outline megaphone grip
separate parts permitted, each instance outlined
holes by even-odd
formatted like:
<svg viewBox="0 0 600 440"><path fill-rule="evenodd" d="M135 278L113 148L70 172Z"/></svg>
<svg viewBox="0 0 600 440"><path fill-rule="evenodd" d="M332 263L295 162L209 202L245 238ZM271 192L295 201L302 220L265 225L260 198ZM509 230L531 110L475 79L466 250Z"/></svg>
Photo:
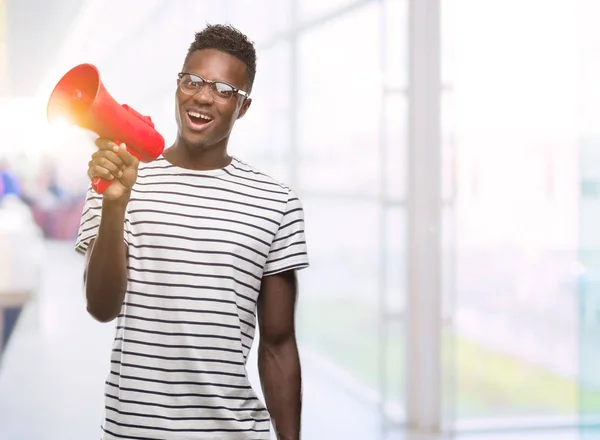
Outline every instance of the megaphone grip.
<svg viewBox="0 0 600 440"><path fill-rule="evenodd" d="M97 194L103 194L104 190L105 192L111 184L113 182L110 180L102 179L98 177L92 181L92 187Z"/></svg>
<svg viewBox="0 0 600 440"><path fill-rule="evenodd" d="M92 187L97 194L101 195L111 184L113 180L107 180L96 177L92 182ZM131 149L126 148L128 152L134 156L138 159L140 159L140 155L135 151ZM115 144L119 145L122 143L119 141L114 141Z"/></svg>

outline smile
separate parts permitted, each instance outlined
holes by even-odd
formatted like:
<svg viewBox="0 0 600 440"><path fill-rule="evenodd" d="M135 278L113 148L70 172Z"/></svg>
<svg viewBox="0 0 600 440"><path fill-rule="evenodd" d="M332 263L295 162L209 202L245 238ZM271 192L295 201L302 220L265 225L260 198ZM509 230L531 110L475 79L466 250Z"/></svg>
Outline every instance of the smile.
<svg viewBox="0 0 600 440"><path fill-rule="evenodd" d="M187 124L190 129L191 130L196 132L205 130L209 126L211 125L214 120L211 116L195 111L189 110L186 112L186 116Z"/></svg>

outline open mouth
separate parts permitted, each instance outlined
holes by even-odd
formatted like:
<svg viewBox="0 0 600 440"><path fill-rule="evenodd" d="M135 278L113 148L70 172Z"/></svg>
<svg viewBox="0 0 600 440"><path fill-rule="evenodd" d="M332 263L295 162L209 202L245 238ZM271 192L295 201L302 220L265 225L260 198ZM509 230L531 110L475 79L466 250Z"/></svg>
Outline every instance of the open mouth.
<svg viewBox="0 0 600 440"><path fill-rule="evenodd" d="M203 129L213 121L213 118L209 116L193 110L189 110L185 113L187 113L188 123L191 129L195 131L198 131Z"/></svg>

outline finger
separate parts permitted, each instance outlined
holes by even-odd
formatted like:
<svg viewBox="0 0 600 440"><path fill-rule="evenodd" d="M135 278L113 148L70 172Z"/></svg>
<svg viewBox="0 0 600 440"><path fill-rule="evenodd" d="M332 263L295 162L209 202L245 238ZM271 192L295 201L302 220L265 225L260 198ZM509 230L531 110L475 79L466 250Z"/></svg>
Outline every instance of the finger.
<svg viewBox="0 0 600 440"><path fill-rule="evenodd" d="M95 142L96 146L102 150L112 150L115 145L116 147L116 145L113 141L103 138L99 138L95 140Z"/></svg>
<svg viewBox="0 0 600 440"><path fill-rule="evenodd" d="M122 169L126 167L121 157L113 151L105 150L100 150L92 154L92 161L98 161L101 159L106 159L113 163Z"/></svg>
<svg viewBox="0 0 600 440"><path fill-rule="evenodd" d="M109 171L113 175L116 177L121 177L122 173L121 167L119 165L112 162L106 158L102 157L92 160L91 167L98 166Z"/></svg>
<svg viewBox="0 0 600 440"><path fill-rule="evenodd" d="M92 181L99 177L105 179L109 180L113 180L115 177L110 173L106 170L103 173L101 169L97 169L94 167L90 167L87 171L88 178ZM97 175L98 173L99 171L101 175Z"/></svg>
<svg viewBox="0 0 600 440"><path fill-rule="evenodd" d="M139 162L138 158L131 154L127 149L125 144L122 144L118 147L113 149L122 159L124 163L128 166L135 167L136 169L139 163Z"/></svg>
<svg viewBox="0 0 600 440"><path fill-rule="evenodd" d="M107 180L113 180L115 176L108 170L107 169L97 165L90 167L88 174L92 180L96 178L97 177Z"/></svg>
<svg viewBox="0 0 600 440"><path fill-rule="evenodd" d="M99 166L106 169L114 175L117 176L122 170L124 165L121 159L113 153L114 156L109 158L104 155L96 155L93 159L88 162L88 167L92 168L96 166ZM108 153L107 151L103 153Z"/></svg>

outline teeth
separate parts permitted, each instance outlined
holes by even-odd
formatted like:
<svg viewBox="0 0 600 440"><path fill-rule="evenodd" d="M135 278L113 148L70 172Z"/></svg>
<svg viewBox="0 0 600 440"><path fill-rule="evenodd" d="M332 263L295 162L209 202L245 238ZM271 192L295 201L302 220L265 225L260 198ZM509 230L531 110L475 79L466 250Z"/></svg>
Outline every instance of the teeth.
<svg viewBox="0 0 600 440"><path fill-rule="evenodd" d="M212 118L194 111L188 111L188 114L193 117L200 118L211 122Z"/></svg>

